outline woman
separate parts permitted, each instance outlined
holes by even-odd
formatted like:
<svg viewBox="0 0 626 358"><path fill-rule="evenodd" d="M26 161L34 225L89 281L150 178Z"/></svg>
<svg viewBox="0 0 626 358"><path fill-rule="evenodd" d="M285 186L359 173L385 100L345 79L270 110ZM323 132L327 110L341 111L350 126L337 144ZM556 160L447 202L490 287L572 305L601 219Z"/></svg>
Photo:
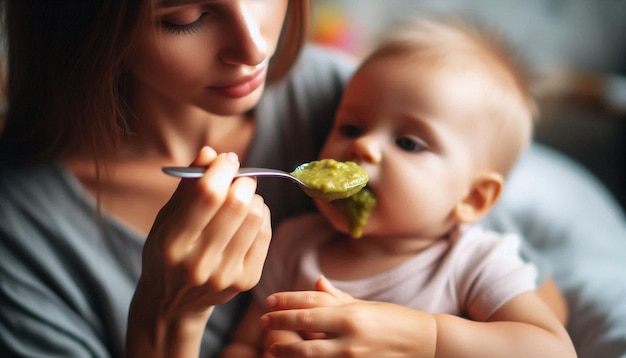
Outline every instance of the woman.
<svg viewBox="0 0 626 358"><path fill-rule="evenodd" d="M125 339L129 355L154 356L152 349L166 356L197 355L201 337L207 353L217 350L236 319L238 302L212 309L255 284L260 274L271 231L268 209L260 195L254 195L256 184L251 178L232 180L241 159L247 165L285 167L314 157L324 128L315 129L313 119L331 120L342 82L352 65L314 62L314 66L288 83L281 82L303 43L309 14L308 1L131 1L101 2L67 1L31 3L4 1L9 50L9 110L2 140L2 293L2 345L8 353L36 356L46 354L69 356L123 356ZM270 182L258 191L270 199L276 221L288 210L308 205L306 198L284 182ZM210 167L204 180L182 183L161 173L161 166L191 164ZM257 107L266 83L276 84ZM205 337L201 336L209 315L212 321ZM125 338L129 304L135 295ZM139 266L145 237L144 266ZM287 186L285 195L271 194ZM172 337L177 346L163 343ZM297 139L298 129L307 135Z"/></svg>
<svg viewBox="0 0 626 358"><path fill-rule="evenodd" d="M288 169L315 157L331 121L344 82L352 70L353 63L308 48L300 53L307 25L309 2L301 0L235 0L53 1L29 2L4 0L2 4L8 44L8 114L1 141L0 196L0 350L7 355L116 356L207 356L219 351L236 320L244 297L236 293L248 290L257 282L270 239L270 207L274 224L288 214L310 209L310 200L290 183L272 180L232 179L238 165ZM362 312L382 313L392 334L382 336L356 331L338 336L342 343L328 351L336 354L362 341L390 352L393 347L408 355L420 348L413 326L398 326L392 318L405 313L397 307L365 305ZM161 173L162 165L206 165L207 173L202 180L180 182ZM345 321L343 311L330 309L317 322ZM391 345L401 336L403 345Z"/></svg>

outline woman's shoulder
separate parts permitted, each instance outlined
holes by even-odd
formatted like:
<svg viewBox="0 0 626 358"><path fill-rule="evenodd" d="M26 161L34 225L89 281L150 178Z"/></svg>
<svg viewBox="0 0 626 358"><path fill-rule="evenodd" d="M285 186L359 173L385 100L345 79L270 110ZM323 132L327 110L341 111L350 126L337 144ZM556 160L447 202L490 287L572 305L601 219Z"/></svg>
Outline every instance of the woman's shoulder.
<svg viewBox="0 0 626 358"><path fill-rule="evenodd" d="M0 201L5 205L12 203L28 202L32 204L45 200L58 191L67 181L62 174L62 167L58 164L32 165L17 165L4 161L0 161Z"/></svg>
<svg viewBox="0 0 626 358"><path fill-rule="evenodd" d="M70 172L61 164L52 164L32 166L15 166L0 162L0 270L2 277L0 288L3 303L0 307L0 329L8 333L5 341L7 351L20 351L29 356L40 356L39 348L44 345L51 347L62 347L73 356L101 356L120 353L123 346L123 337L116 328L123 326L136 281L140 273L142 241L129 240L118 231L104 231L97 218L93 205L81 191ZM24 322L20 330L10 330L14 322ZM101 338L102 333L108 337L106 344ZM95 327L86 331L84 327Z"/></svg>
<svg viewBox="0 0 626 358"><path fill-rule="evenodd" d="M57 162L53 163L33 165L16 165L0 161L0 201L5 206L25 205L37 210L52 210L49 212L58 212L62 205L70 203L83 205L89 203L79 185L63 164Z"/></svg>
<svg viewBox="0 0 626 358"><path fill-rule="evenodd" d="M329 85L340 89L341 90L356 68L357 64L357 59L342 51L313 44L304 47L299 57L287 79L288 86L296 86L305 88L309 86L317 87L321 86L328 87Z"/></svg>
<svg viewBox="0 0 626 358"><path fill-rule="evenodd" d="M355 59L346 54L339 51L314 45L308 45L303 50L294 66L285 78L268 86L262 99L257 109L258 113L269 115L274 122L277 116L285 116L285 120L291 122L311 118L317 119L324 116L333 115L341 97L345 85L356 67Z"/></svg>
<svg viewBox="0 0 626 358"><path fill-rule="evenodd" d="M5 163L0 163L0 233L5 241L10 240L23 241L24 237L31 239L35 237L48 238L65 236L69 233L78 233L77 227L87 227L87 223L82 221L82 218L90 219L95 216L95 206L84 193L66 168L60 163L26 166L17 166Z"/></svg>

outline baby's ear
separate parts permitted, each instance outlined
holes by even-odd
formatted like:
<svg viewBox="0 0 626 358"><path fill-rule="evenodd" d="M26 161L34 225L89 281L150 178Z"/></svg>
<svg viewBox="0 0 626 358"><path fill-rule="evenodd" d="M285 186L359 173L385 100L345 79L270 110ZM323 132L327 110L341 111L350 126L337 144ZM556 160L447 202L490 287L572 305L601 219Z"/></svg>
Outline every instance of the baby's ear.
<svg viewBox="0 0 626 358"><path fill-rule="evenodd" d="M475 179L467 195L460 200L456 205L454 209L454 215L457 220L462 223L470 223L478 220L488 213L498 200L503 188L504 179L501 174L494 172L490 172L481 175Z"/></svg>

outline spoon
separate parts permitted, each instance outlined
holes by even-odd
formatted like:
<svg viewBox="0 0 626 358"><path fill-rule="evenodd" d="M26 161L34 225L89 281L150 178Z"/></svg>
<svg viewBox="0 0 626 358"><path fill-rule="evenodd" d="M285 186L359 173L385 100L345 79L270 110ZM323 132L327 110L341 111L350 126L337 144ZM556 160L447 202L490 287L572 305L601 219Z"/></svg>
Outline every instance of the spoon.
<svg viewBox="0 0 626 358"><path fill-rule="evenodd" d="M332 190L317 188L307 184L288 172L280 170L265 168L259 168L250 167L246 168L239 168L234 177L242 177L246 176L259 177L279 177L289 179L295 183L309 196L329 201L346 198L353 195L364 187L366 183L356 183L350 187L337 188L336 190ZM204 174L206 168L202 167L195 167L163 167L162 170L169 175L181 178L201 178Z"/></svg>

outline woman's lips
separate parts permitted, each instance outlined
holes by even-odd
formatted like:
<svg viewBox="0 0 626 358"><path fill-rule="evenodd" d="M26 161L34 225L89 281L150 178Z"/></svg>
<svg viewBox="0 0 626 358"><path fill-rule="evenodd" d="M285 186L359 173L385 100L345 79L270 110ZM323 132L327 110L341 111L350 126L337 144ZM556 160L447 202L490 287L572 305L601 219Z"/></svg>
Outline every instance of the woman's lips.
<svg viewBox="0 0 626 358"><path fill-rule="evenodd" d="M240 82L231 85L221 86L215 86L210 88L221 94L226 97L235 98L239 98L247 95L257 89L260 85L264 83L267 71L267 67L264 67L256 73Z"/></svg>

